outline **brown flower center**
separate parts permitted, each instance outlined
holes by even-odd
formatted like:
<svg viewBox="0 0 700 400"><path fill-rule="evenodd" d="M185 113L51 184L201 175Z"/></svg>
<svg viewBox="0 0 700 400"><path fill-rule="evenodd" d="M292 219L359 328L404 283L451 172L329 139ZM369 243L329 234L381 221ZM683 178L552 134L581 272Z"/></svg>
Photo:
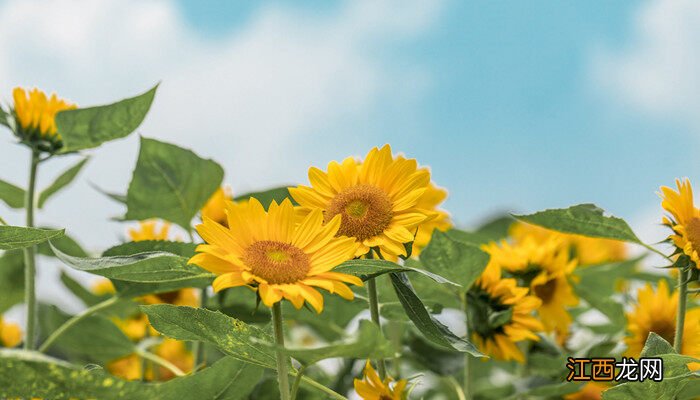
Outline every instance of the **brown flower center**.
<svg viewBox="0 0 700 400"><path fill-rule="evenodd" d="M175 302L178 298L181 292L177 291L171 291L169 292L168 292L157 294L154 296L164 303L170 304L174 304Z"/></svg>
<svg viewBox="0 0 700 400"><path fill-rule="evenodd" d="M654 322L650 330L654 332L663 338L670 343L674 343L675 331L675 325L673 321L663 320L658 319Z"/></svg>
<svg viewBox="0 0 700 400"><path fill-rule="evenodd" d="M341 226L337 235L343 235L363 240L379 235L389 226L393 216L391 199L384 191L374 186L362 184L345 189L333 198L326 214L327 222L339 213L341 217Z"/></svg>
<svg viewBox="0 0 700 400"><path fill-rule="evenodd" d="M254 243L247 248L243 258L244 263L251 268L253 274L273 284L281 284L297 282L305 278L311 267L310 261L310 257L300 249L290 244L273 241L259 241Z"/></svg>
<svg viewBox="0 0 700 400"><path fill-rule="evenodd" d="M551 279L544 283L545 284L535 286L533 289L537 297L541 299L544 305L545 304L549 303L552 299L557 287L557 283L556 279Z"/></svg>
<svg viewBox="0 0 700 400"><path fill-rule="evenodd" d="M700 218L694 217L686 224L685 229L687 238L691 243L694 250L700 250Z"/></svg>

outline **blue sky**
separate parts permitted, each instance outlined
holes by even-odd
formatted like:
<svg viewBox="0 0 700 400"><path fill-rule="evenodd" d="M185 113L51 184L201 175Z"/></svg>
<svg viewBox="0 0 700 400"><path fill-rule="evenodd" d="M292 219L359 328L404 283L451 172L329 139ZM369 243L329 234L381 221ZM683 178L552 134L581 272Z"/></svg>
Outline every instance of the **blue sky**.
<svg viewBox="0 0 700 400"><path fill-rule="evenodd" d="M132 95L162 80L155 106L139 133L180 144L221 162L227 170L227 181L237 193L281 183L303 183L308 165L324 166L329 160L364 154L370 147L385 143L433 168L434 179L451 192L446 205L459 223L469 227L499 211L525 212L591 201L645 229L661 218L656 191L681 176L696 177L699 121L694 110L700 107L700 82L693 72L700 69L698 32L691 27L700 24L700 9L695 2L621 1L556 2L548 1L430 1L320 2L140 1L62 2L0 0L0 90L7 94L14 85L36 85L89 105ZM99 148L82 182L46 210L45 219L68 226L96 247L111 243L124 232L124 226L105 220L124 211L95 193L86 182L103 182L108 190L125 191L137 150L136 137ZM7 145L0 150L0 169L18 171L7 179L19 184L27 178L15 167L26 161ZM75 199L90 198L90 210L75 210ZM72 161L57 161L56 170Z"/></svg>

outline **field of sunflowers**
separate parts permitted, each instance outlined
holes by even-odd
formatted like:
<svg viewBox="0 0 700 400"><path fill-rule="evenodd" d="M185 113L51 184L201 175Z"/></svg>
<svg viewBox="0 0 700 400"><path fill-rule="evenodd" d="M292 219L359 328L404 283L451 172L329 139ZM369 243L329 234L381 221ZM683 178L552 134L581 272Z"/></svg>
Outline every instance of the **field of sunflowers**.
<svg viewBox="0 0 700 400"><path fill-rule="evenodd" d="M0 112L2 134L15 135L17 151L29 152L29 181L21 187L0 179L0 201L26 215L24 226L12 226L0 218L0 314L21 303L27 316L24 326L0 319L0 398L7 399L417 399L700 399L700 289L697 264L700 260L700 213L687 178L659 189L658 219L669 231L654 244L643 243L624 220L611 216L591 203L518 215L504 215L470 230L452 225L450 214L440 206L449 192L432 181L429 168L386 144L326 165L309 166L308 182L245 194L232 194L219 164L173 144L143 137L130 184L120 193L100 193L123 205L126 240L101 251L85 250L70 235L70 226L57 230L36 226L34 217L55 194L67 189L87 164L89 150L132 134L144 120L156 96L156 87L140 95L103 106L83 107L36 89L16 88ZM60 283L84 303L83 311L72 316L56 306L36 301L36 263L51 256L60 265L102 277L90 288L63 272ZM39 191L36 176L50 171L53 158L72 157L78 162Z"/></svg>

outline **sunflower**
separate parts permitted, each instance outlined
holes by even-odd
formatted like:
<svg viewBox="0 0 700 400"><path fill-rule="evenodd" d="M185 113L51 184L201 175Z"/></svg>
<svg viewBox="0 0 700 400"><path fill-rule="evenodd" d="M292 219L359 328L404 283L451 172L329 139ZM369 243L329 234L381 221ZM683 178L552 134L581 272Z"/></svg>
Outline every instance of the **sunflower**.
<svg viewBox="0 0 700 400"><path fill-rule="evenodd" d="M542 243L532 237L526 237L513 244L503 241L499 244L491 243L483 247L491 256L492 261L520 281L522 285L529 286L533 294L539 298L541 302L538 312L546 331L555 332L560 340L564 340L567 336L572 319L566 308L578 305L578 298L574 293L569 281L572 273L576 266L576 260L571 259L564 242L560 236L552 236Z"/></svg>
<svg viewBox="0 0 700 400"><path fill-rule="evenodd" d="M481 351L496 358L504 360L515 360L524 363L524 355L515 343L526 340L540 341L538 337L534 332L543 330L543 324L531 314L541 305L541 300L534 296L530 295L528 287L519 287L515 278L502 278L500 267L496 264L490 263L468 293L468 323L473 342L477 344Z"/></svg>
<svg viewBox="0 0 700 400"><path fill-rule="evenodd" d="M367 254L371 248L378 248L384 258L393 260L406 255L405 244L412 242L419 225L431 218L430 213L419 208L418 202L428 189L430 174L426 168L418 168L416 160L393 156L389 145L385 145L381 149L373 148L361 163L352 157L347 158L341 163L333 161L328 164L327 173L315 167L310 167L308 175L311 186L301 186L289 189L290 193L307 214L316 209L321 210L326 223L340 215L340 227L337 233L354 239L359 245L355 257Z"/></svg>
<svg viewBox="0 0 700 400"><path fill-rule="evenodd" d="M611 387L610 386L597 382L591 381L582 386L580 391L570 394L564 396L564 400L601 400L604 391Z"/></svg>
<svg viewBox="0 0 700 400"><path fill-rule="evenodd" d="M202 208L201 213L202 218L206 217L224 226L228 225L225 211L226 207L226 202L233 200L231 189L225 185L217 189Z"/></svg>
<svg viewBox="0 0 700 400"><path fill-rule="evenodd" d="M106 364L107 370L113 375L128 380L139 380L143 377L147 381L166 381L175 377L172 371L160 366L155 366L151 363L146 362L136 354L133 353L112 361ZM179 341L172 339L166 338L158 345L153 348L153 352L160 357L170 362L184 372L187 373L191 372L194 366L194 360L192 352L188 350L185 342ZM145 374L143 368L145 363L146 367Z"/></svg>
<svg viewBox="0 0 700 400"><path fill-rule="evenodd" d="M140 241L165 241L169 240L169 235L171 224L162 220L159 225L159 220L147 220L145 221L139 221L139 225L138 228L130 228L128 231L128 235L131 240L135 242Z"/></svg>
<svg viewBox="0 0 700 400"><path fill-rule="evenodd" d="M362 285L362 281L354 276L330 271L336 266L353 257L359 247L354 239L337 235L341 225L340 216L332 217L325 226L322 212L318 209L305 213L292 205L288 198L278 205L274 200L267 212L257 199L252 198L246 204L227 203L228 228L206 217L195 229L206 242L197 247L198 254L190 259L190 263L195 264L218 275L212 285L216 292L230 287L247 286L257 291L264 304L269 307L283 299L289 300L297 309L307 302L320 313L323 308L323 296L313 287L318 287L337 294L346 299L354 299L354 294L345 283Z"/></svg>
<svg viewBox="0 0 700 400"><path fill-rule="evenodd" d="M627 356L638 357L642 350L650 332L654 332L670 343L674 342L676 326L676 311L679 295L677 291L670 292L667 282L663 279L659 281L656 292L648 282L645 287L638 289L638 304L627 315L628 324L627 329L630 334L625 340L628 347ZM700 307L686 311L681 353L696 358L700 358ZM700 369L700 363L692 363L688 366L694 370Z"/></svg>
<svg viewBox="0 0 700 400"><path fill-rule="evenodd" d="M13 89L14 108L13 113L15 117L16 125L16 134L24 141L43 142L49 146L44 146L41 150L51 151L56 150L62 146L61 136L57 133L57 127L55 121L55 117L58 112L65 110L75 109L75 106L53 94L49 97L43 92L35 88L29 91L19 87Z"/></svg>
<svg viewBox="0 0 700 400"><path fill-rule="evenodd" d="M22 336L21 331L19 325L12 323L5 322L0 315L0 347L5 347L10 348L15 347L22 342Z"/></svg>
<svg viewBox="0 0 700 400"><path fill-rule="evenodd" d="M377 372L372 366L368 359L363 372L363 379L354 379L354 388L358 395L364 400L403 400L407 398L407 390L406 392L407 380L394 381L391 377L387 377L382 381Z"/></svg>
<svg viewBox="0 0 700 400"><path fill-rule="evenodd" d="M412 251L412 256L417 256L423 248L427 246L431 239L434 230L438 230L442 232L446 231L452 227L449 214L445 211L438 208L441 203L447 198L447 190L437 187L432 181L425 192L418 200L417 207L423 210L428 210L433 214L433 218L419 225L413 244Z"/></svg>
<svg viewBox="0 0 700 400"><path fill-rule="evenodd" d="M687 178L682 181L676 178L677 191L665 186L661 187L661 193L659 194L662 199L662 207L671 215L663 218L663 224L669 227L674 232L669 237L678 249L691 258L697 267L700 257L698 252L700 249L700 210L694 206L692 187L689 180Z"/></svg>
<svg viewBox="0 0 700 400"><path fill-rule="evenodd" d="M592 265L625 260L627 257L627 250L624 242L609 239L595 238L572 234L567 234L547 229L536 225L519 222L515 222L509 230L509 234L516 243L528 237L530 237L541 243L546 242L550 237L555 236L560 238L570 250L573 257L577 259L579 265L583 266Z"/></svg>

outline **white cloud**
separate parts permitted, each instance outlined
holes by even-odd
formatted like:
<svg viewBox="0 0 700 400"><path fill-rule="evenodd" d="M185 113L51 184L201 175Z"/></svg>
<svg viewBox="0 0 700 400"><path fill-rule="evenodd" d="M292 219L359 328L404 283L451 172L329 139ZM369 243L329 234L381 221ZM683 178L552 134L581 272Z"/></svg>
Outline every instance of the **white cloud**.
<svg viewBox="0 0 700 400"><path fill-rule="evenodd" d="M606 90L612 93L617 99L642 111L658 117L674 119L689 124L692 128L700 129L700 115L697 111L700 107L700 24L700 2L693 0L655 0L643 4L634 15L632 21L632 36L628 46L622 50L600 49L595 53L593 65L594 79Z"/></svg>
<svg viewBox="0 0 700 400"><path fill-rule="evenodd" d="M351 129L342 129L346 120L361 120L383 101L419 95L431 78L420 66L395 68L386 54L393 44L427 30L440 14L441 2L416 0L348 1L322 14L295 10L288 6L261 6L246 22L222 36L202 35L188 22L174 2L159 0L13 0L0 2L0 99L7 101L14 85L35 86L55 92L81 105L100 104L139 93L157 82L162 81L156 101L139 133L189 147L200 154L218 160L227 171L227 181L238 191L303 180L310 161L325 162L334 157L364 150L375 143L362 131L348 140L341 140ZM98 148L80 181L67 192L57 196L39 215L38 221L64 227L90 248L98 250L115 243L125 228L107 219L123 213L122 208L96 193L86 182L95 182L113 191L126 191L139 142L135 136ZM20 185L26 181L27 154L3 131L0 136L0 177ZM62 159L41 166L41 187L75 159ZM22 218L0 205L0 213L10 221L20 225ZM329 148L336 152L330 156L319 151Z"/></svg>

